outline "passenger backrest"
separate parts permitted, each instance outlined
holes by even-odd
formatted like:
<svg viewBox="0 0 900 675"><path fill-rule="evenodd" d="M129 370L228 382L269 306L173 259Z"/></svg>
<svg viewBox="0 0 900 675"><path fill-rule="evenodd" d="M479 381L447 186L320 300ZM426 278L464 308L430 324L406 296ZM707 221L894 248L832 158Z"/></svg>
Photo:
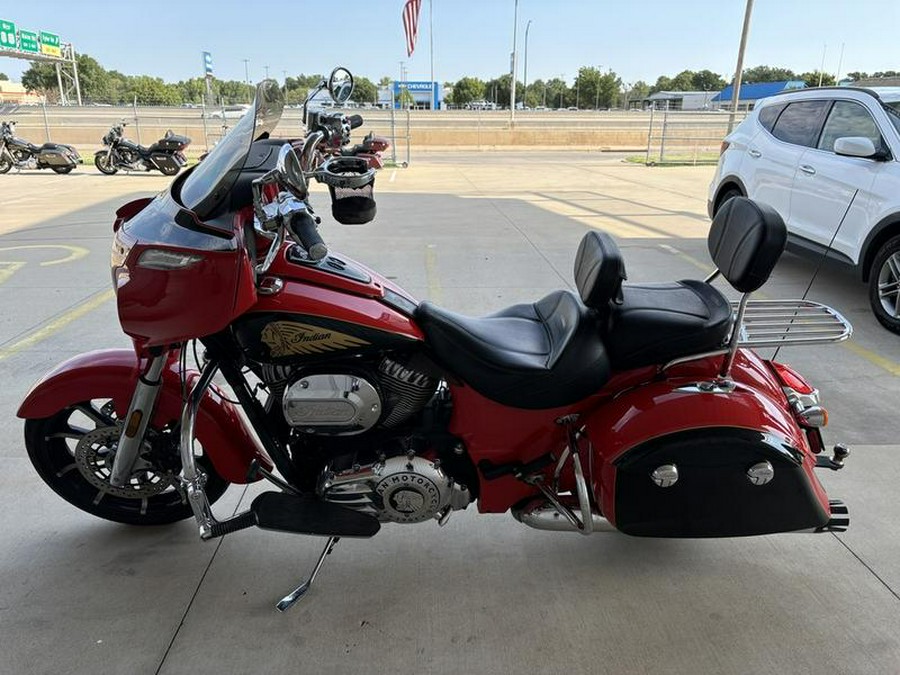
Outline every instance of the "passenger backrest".
<svg viewBox="0 0 900 675"><path fill-rule="evenodd" d="M576 256L574 268L575 281L584 304L603 313L607 312L610 301L621 302L622 298L621 283L627 278L623 259L617 245L610 235L604 232L593 230L585 234L581 241Z"/></svg>
<svg viewBox="0 0 900 675"><path fill-rule="evenodd" d="M785 225L780 215L770 206L741 197L734 197L723 204L713 220L708 238L709 252L718 269L734 288L743 293L749 293L758 289L766 282L785 248L787 234Z"/></svg>

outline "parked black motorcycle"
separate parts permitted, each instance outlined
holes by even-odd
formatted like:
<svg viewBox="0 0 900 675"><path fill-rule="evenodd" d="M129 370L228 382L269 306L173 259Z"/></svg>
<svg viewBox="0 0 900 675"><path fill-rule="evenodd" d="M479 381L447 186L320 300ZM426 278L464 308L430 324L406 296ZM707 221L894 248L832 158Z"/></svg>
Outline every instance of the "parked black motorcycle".
<svg viewBox="0 0 900 675"><path fill-rule="evenodd" d="M26 140L15 136L15 121L0 122L0 174L8 173L13 167L20 169L42 169L49 168L59 174L66 174L83 161L76 149L70 145L51 143L45 143L39 146L31 143Z"/></svg>
<svg viewBox="0 0 900 675"><path fill-rule="evenodd" d="M145 171L158 170L166 176L175 176L186 164L186 158L182 151L192 142L190 138L175 134L169 129L164 137L149 147L142 146L124 138L125 121L122 121L112 126L101 141L108 149L95 152L95 165L104 174L113 175L120 169L131 171Z"/></svg>

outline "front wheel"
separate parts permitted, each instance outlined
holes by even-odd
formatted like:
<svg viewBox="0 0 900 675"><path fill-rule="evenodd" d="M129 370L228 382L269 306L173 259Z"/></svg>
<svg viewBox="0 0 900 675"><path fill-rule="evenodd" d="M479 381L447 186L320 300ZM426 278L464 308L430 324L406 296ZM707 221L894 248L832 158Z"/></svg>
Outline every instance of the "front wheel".
<svg viewBox="0 0 900 675"><path fill-rule="evenodd" d="M116 174L118 170L109 154L105 151L102 151L95 154L95 165L103 174L110 175Z"/></svg>
<svg viewBox="0 0 900 675"><path fill-rule="evenodd" d="M900 334L900 236L895 236L887 241L879 250L874 259L869 275L869 294L870 304L875 315L879 322L890 331Z"/></svg>
<svg viewBox="0 0 900 675"><path fill-rule="evenodd" d="M69 405L49 418L25 420L25 441L29 458L43 480L61 497L81 510L111 521L136 525L159 525L172 523L192 516L193 512L178 486L178 476L181 470L177 428L148 429L145 443L135 464L132 475L124 487L115 487L108 484L121 427L111 402L107 399L96 399ZM210 503L215 502L227 489L228 483L217 474L210 463L201 456L198 460L207 476L206 493Z"/></svg>
<svg viewBox="0 0 900 675"><path fill-rule="evenodd" d="M4 152L0 157L0 174L4 174L10 171L13 165L12 161L9 156Z"/></svg>

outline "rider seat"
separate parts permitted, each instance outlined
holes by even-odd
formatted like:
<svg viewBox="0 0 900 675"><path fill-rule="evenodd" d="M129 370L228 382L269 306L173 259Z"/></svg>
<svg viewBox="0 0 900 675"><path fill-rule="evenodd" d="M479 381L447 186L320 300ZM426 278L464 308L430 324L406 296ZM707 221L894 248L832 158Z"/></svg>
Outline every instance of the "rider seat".
<svg viewBox="0 0 900 675"><path fill-rule="evenodd" d="M416 318L436 359L449 370L486 397L508 406L530 409L542 409L569 405L598 391L610 377L610 364L601 334L601 314L588 308L571 291L557 291L534 303L516 305L482 318L465 317L424 301L417 309ZM583 241L576 260L575 273L582 299L606 305L617 296L624 274L624 265L614 241L605 233L595 232L593 238Z"/></svg>

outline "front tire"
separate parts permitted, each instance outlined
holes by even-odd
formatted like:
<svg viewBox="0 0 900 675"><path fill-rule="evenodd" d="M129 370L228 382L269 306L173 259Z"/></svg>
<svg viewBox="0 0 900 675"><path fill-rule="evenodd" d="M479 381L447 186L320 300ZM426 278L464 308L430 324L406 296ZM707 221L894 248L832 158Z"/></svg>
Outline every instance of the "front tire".
<svg viewBox="0 0 900 675"><path fill-rule="evenodd" d="M173 523L190 517L194 514L176 483L181 469L176 429L148 429L146 443L136 464L137 468L124 488L114 488L108 482L120 427L108 399L96 399L67 406L49 418L25 420L25 443L30 460L45 483L69 503L90 514L116 522L135 525L160 525ZM206 493L211 505L226 491L228 484L203 456L197 459L207 476Z"/></svg>
<svg viewBox="0 0 900 675"><path fill-rule="evenodd" d="M94 161L96 167L102 173L108 175L113 175L119 171L106 151L102 151L95 154Z"/></svg>
<svg viewBox="0 0 900 675"><path fill-rule="evenodd" d="M12 161L9 156L4 153L0 158L0 174L4 174L9 172L13 165Z"/></svg>
<svg viewBox="0 0 900 675"><path fill-rule="evenodd" d="M870 304L877 320L886 328L892 332L900 334L900 236L895 236L883 244L876 255L869 273L869 296Z"/></svg>

